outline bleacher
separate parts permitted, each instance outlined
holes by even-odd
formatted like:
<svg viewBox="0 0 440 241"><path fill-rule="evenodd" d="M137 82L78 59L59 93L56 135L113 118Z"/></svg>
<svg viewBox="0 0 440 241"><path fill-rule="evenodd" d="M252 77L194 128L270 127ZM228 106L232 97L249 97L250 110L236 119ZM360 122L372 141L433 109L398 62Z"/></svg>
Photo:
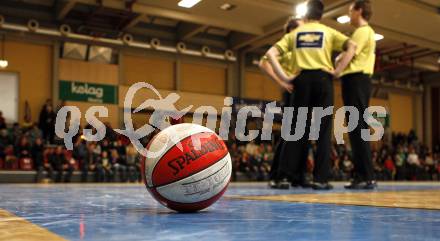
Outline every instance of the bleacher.
<svg viewBox="0 0 440 241"><path fill-rule="evenodd" d="M37 171L35 170L33 160L29 158L23 158L19 160L16 159L6 162L2 159L0 159L0 183L35 183L36 179ZM77 164L73 166L75 170L73 173L71 178L71 182L81 182L81 171L79 171L79 165ZM91 183L94 179L94 173L89 171L87 180ZM44 170L42 176L47 176L47 172ZM43 179L39 182L47 182L50 180ZM119 181L119 177L115 176L115 181L117 182ZM53 172L56 174L56 171Z"/></svg>
<svg viewBox="0 0 440 241"><path fill-rule="evenodd" d="M36 178L37 172L34 170L29 171L17 170L0 170L0 183L34 183L36 182ZM74 171L71 180L71 182L80 182L81 175L81 171ZM90 182L94 179L93 173L89 173L88 176L88 181ZM50 180L44 179L42 179L41 182L47 182ZM42 174L46 175L46 171Z"/></svg>

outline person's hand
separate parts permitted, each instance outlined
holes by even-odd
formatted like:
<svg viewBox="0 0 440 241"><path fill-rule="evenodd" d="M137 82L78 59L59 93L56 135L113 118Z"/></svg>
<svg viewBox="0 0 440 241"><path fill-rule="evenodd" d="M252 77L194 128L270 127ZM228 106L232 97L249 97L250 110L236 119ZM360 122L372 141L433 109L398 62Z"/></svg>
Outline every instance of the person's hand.
<svg viewBox="0 0 440 241"><path fill-rule="evenodd" d="M341 72L336 70L333 71L333 76L336 78L340 78L341 76Z"/></svg>
<svg viewBox="0 0 440 241"><path fill-rule="evenodd" d="M290 93L292 93L294 89L294 88L293 84L289 83L283 83L281 84L282 88L283 88Z"/></svg>
<svg viewBox="0 0 440 241"><path fill-rule="evenodd" d="M332 69L329 69L325 70L326 72L332 75L336 78L340 78L341 74L341 71L336 70Z"/></svg>
<svg viewBox="0 0 440 241"><path fill-rule="evenodd" d="M335 72L336 73L334 69L325 69L323 70L331 75L335 76Z"/></svg>

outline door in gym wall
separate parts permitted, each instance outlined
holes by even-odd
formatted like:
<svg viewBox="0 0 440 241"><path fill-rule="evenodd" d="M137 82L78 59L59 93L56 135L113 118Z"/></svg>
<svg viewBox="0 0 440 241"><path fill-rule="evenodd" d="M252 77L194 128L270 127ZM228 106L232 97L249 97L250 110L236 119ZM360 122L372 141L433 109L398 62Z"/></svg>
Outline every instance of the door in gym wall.
<svg viewBox="0 0 440 241"><path fill-rule="evenodd" d="M0 110L3 114L3 116L8 124L18 122L18 86L19 88L18 81L18 74L14 73L4 72L0 72Z"/></svg>

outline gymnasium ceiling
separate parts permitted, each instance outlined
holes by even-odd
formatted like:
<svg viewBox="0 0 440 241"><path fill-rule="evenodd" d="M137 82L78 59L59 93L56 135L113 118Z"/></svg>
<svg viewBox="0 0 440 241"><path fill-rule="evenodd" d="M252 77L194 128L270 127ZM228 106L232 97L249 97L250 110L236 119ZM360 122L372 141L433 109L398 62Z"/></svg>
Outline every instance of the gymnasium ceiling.
<svg viewBox="0 0 440 241"><path fill-rule="evenodd" d="M293 14L296 6L302 0L203 0L192 9L185 9L177 6L178 0L37 0L0 0L0 14L4 16L6 22L25 24L31 18L39 21L42 27L57 28L62 24L69 24L74 32L100 37L117 38L126 33L132 34L137 41L148 41L155 37L166 43L175 45L179 41L196 46L207 45L221 50L232 49L238 52L244 52L257 56L262 54L273 43L282 36L282 27L287 17ZM379 70L391 78L417 82L421 73L430 72L440 72L440 0L373 0L374 15L371 24L377 32L385 36L385 39L378 42L378 54L381 63ZM323 22L349 35L353 30L350 26L337 23L336 18L347 13L350 0L324 0L326 11ZM221 10L220 6L226 3L233 5L233 9L229 11Z"/></svg>

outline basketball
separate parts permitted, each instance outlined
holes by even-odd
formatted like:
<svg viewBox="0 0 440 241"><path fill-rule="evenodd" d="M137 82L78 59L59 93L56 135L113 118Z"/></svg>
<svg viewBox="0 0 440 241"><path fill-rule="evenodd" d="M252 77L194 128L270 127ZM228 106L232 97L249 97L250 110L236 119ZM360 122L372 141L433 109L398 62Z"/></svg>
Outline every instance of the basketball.
<svg viewBox="0 0 440 241"><path fill-rule="evenodd" d="M328 241L351 240L409 240L413 241L440 240L440 0L101 0L0 0L0 240L53 241L79 240L83 241L120 240L200 240L227 241L231 240L278 241L324 239Z"/></svg>
<svg viewBox="0 0 440 241"><path fill-rule="evenodd" d="M205 127L194 124L177 124L169 127L159 133L152 139L147 147L148 156L145 162L145 185L154 198L163 205L173 210L181 212L195 212L207 208L219 199L227 189L231 176L232 167L231 158L227 148L222 139L213 131Z"/></svg>

